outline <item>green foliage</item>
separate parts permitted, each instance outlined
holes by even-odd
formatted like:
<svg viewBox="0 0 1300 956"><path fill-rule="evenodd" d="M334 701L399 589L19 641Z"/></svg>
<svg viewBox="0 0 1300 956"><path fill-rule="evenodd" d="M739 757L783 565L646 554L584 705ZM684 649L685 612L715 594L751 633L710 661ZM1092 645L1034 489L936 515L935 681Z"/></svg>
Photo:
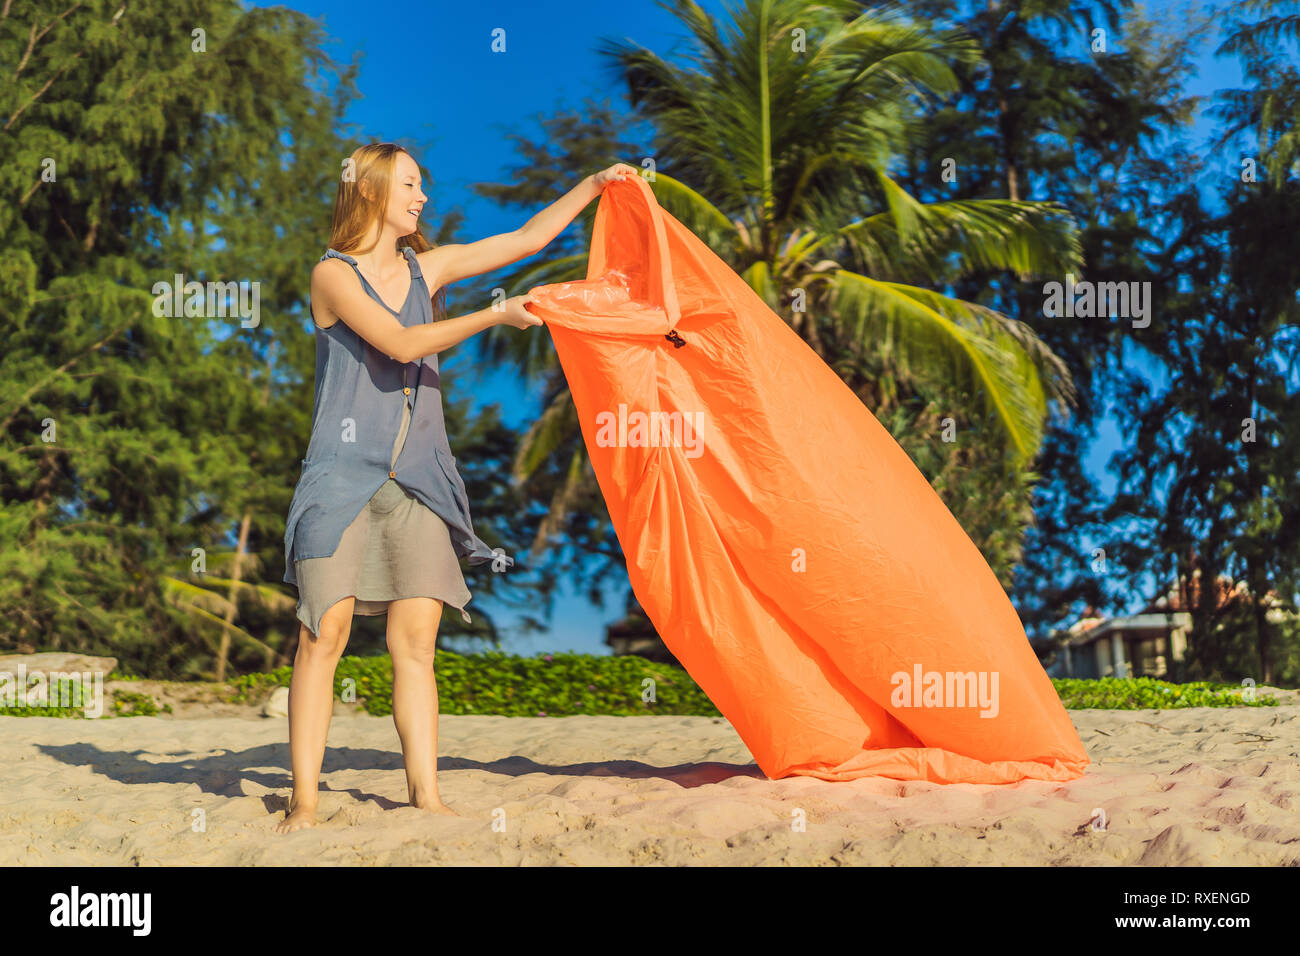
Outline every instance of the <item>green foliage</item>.
<svg viewBox="0 0 1300 956"><path fill-rule="evenodd" d="M178 604L168 580L179 561L189 570L193 549L228 550L242 514L252 513L250 548L266 572L259 584L281 588L283 526L311 407L312 338L300 331L312 250L328 229L331 189L346 143L334 132L343 108L316 82L331 65L318 51L322 37L315 21L287 9L250 9L232 0L202 0L187 6L186 22L203 25L207 49L197 49L189 27L177 30L176 6L162 0L69 4L30 0L0 17L0 61L11 66L0 92L0 228L7 250L0 264L0 535L0 649L76 651L116 656L125 668L162 676L203 677L211 670L223 623ZM257 315L203 314L155 315L156 284L171 286L177 273L188 281L237 283L260 290ZM244 640L231 662L265 666L266 648Z"/></svg>
<svg viewBox="0 0 1300 956"><path fill-rule="evenodd" d="M684 669L676 665L656 663L634 655L606 656L567 653L525 657L496 652L468 655L442 650L437 653L436 672L440 713L451 715L473 714L524 717L675 715L721 717L720 712ZM1271 695L1260 691L1253 702L1244 698L1242 685L1201 682L1176 684L1149 678L1052 681L1067 709L1160 709L1194 707L1275 706L1280 702ZM368 714L385 717L392 714L393 669L389 655L368 657L346 656L339 662L334 681L334 698L353 700ZM228 703L257 703L277 688L290 686L292 667L284 666L271 671L241 675L226 683ZM160 706L147 694L117 689L107 716L145 716L172 712L171 705ZM73 683L74 708L0 707L0 716L36 716L81 717L81 686ZM642 700L648 681L653 683L655 701Z"/></svg>
<svg viewBox="0 0 1300 956"><path fill-rule="evenodd" d="M1251 85L1245 88L1220 91L1217 97L1222 105L1219 112L1229 120L1220 143L1227 143L1243 131L1254 134L1257 148L1274 187L1281 187L1291 175L1300 170L1300 74L1296 70L1293 51L1300 42L1300 16L1296 15L1296 0L1242 0L1231 5L1228 36L1217 52L1221 55L1236 55L1241 62L1243 75Z"/></svg>
<svg viewBox="0 0 1300 956"><path fill-rule="evenodd" d="M555 654L528 658L496 652L468 655L440 649L435 667L441 714L491 714L505 716L569 716L582 714L629 715L660 714L718 716L721 715L682 667L649 661L633 655L601 656L578 654ZM335 696L341 700L350 681L358 702L368 714L391 715L393 673L390 656L342 657L335 676ZM232 701L256 700L266 695L271 688L289 685L293 668L284 667L268 673L245 675L231 681ZM647 679L653 681L655 702L641 700Z"/></svg>
<svg viewBox="0 0 1300 956"><path fill-rule="evenodd" d="M306 315L310 271L326 245L340 164L357 144L341 133L357 67L332 63L318 21L283 7L250 7L235 0L197 0L180 8L169 0L63 2L28 0L0 14L0 126L0 230L5 246L0 271L0 651L66 650L117 657L124 669L161 678L211 678L225 642L232 672L287 661L297 629L293 592L284 582L284 523L311 425L315 347ZM490 543L524 511L498 464L512 450L513 436L490 405L468 430L460 403L447 403L448 430L463 462L479 529ZM197 295L198 314L155 315L155 298L171 300L176 277L238 288L257 314L232 313ZM250 531L237 588L229 560L245 517ZM482 601L504 576L471 570L467 582ZM490 641L497 636L489 614L476 613L472 634Z"/></svg>
<svg viewBox="0 0 1300 956"><path fill-rule="evenodd" d="M436 667L440 713L515 716L570 716L582 714L722 716L685 670L675 665L659 664L631 655L609 656L558 654L527 658L494 652L466 656L439 650ZM1277 698L1260 691L1254 701L1244 699L1242 685L1202 682L1176 684L1151 678L1105 679L1095 680L1052 680L1067 709L1161 709L1191 707L1277 706ZM389 656L342 658L335 679L335 697L341 697L347 680L355 681L357 700L368 714L391 715L392 669ZM270 673L246 675L230 683L241 690L232 700L257 699L276 686L288 686L293 669L285 667ZM655 681L655 703L640 700L645 679Z"/></svg>
<svg viewBox="0 0 1300 956"><path fill-rule="evenodd" d="M1270 182L1229 182L1221 188L1222 213L1213 211L1200 194L1189 195L1171 219L1196 254L1172 253L1164 268L1173 277L1152 327L1133 331L1134 341L1161 365L1165 380L1159 390L1135 371L1122 375L1123 400L1115 409L1130 440L1111 464L1119 482L1106 515L1113 523L1103 540L1118 591L1133 590L1144 575L1180 587L1182 603L1193 616L1184 678L1226 679L1250 676L1265 685L1299 681L1295 622L1300 611L1300 401L1295 372L1300 355L1300 239L1293 225L1300 216L1300 179L1275 189Z"/></svg>
<svg viewBox="0 0 1300 956"><path fill-rule="evenodd" d="M44 705L40 706L0 706L0 716L33 717L37 716L88 719L101 719L113 717L150 716L174 712L170 704L160 706L149 694L118 689L111 692L107 707L99 718L88 718L84 709L93 699L94 685L71 679L68 683L70 702L65 706ZM123 679L118 675L111 675L109 680Z"/></svg>
<svg viewBox="0 0 1300 956"><path fill-rule="evenodd" d="M227 681L227 687L231 689L226 699L232 703L245 703L262 698L272 689L282 686L289 686L292 670L292 665L285 665L268 672L256 672L240 675ZM343 663L358 658L344 657L340 663L341 668Z"/></svg>
<svg viewBox="0 0 1300 956"><path fill-rule="evenodd" d="M439 655L438 672L453 713L516 716L564 716L582 714L630 715L645 714L686 714L720 716L717 710L686 672L680 666L656 663L633 655L599 656L580 654L558 654L529 658L490 652L481 656ZM655 701L641 699L649 681L653 682Z"/></svg>
<svg viewBox="0 0 1300 956"><path fill-rule="evenodd" d="M1146 677L1125 679L1105 678L1094 680L1070 679L1054 679L1053 683L1066 709L1167 709L1193 707L1278 706L1279 701L1271 695L1257 691L1253 700L1243 697L1244 688L1240 685L1202 681L1178 684Z"/></svg>
<svg viewBox="0 0 1300 956"><path fill-rule="evenodd" d="M675 665L658 664L633 655L607 656L560 654L526 658L494 652L466 656L443 650L438 652L436 670L441 714L491 714L505 716L569 716L585 714L624 716L650 714L667 715L722 716L685 670ZM1277 706L1277 699L1260 691L1254 701L1243 699L1241 685L1201 682L1178 684L1148 678L1052 681L1068 709L1125 709L1245 706ZM341 698L347 680L355 681L357 700L368 714L391 715L392 668L389 656L366 658L346 657L341 660L335 678L335 696ZM276 686L288 686L293 669L286 667L270 673L246 675L231 683L240 687L239 701L261 696ZM656 702L641 701L644 680L654 680Z"/></svg>
<svg viewBox="0 0 1300 956"><path fill-rule="evenodd" d="M113 693L113 715L122 717L139 716L156 716L161 713L172 713L172 708L169 703L160 708L152 698L145 694L118 690Z"/></svg>
<svg viewBox="0 0 1300 956"><path fill-rule="evenodd" d="M69 702L66 706L49 704L28 706L20 705L8 706L0 705L0 715L5 716L84 717L84 709L93 700L94 684L84 684L80 679L72 679L65 682L59 682L59 687L47 687L46 697L47 701L66 691L68 695ZM32 681L28 683L30 691Z"/></svg>

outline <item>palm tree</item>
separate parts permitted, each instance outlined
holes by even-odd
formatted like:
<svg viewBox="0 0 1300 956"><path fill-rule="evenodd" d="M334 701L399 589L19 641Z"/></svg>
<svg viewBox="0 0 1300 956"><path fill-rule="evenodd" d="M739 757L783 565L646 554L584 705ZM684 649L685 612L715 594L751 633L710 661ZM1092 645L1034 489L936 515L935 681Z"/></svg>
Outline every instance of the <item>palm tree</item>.
<svg viewBox="0 0 1300 956"><path fill-rule="evenodd" d="M282 586L241 580L242 574L257 575L263 570L256 554L247 553L242 547L207 550L205 560L216 571L225 570L230 576L191 572L187 567L185 573L161 575L160 582L166 602L186 617L193 631L207 643L209 638L216 638L216 646L212 647L213 667L207 674L215 681L225 680L232 639L250 649L262 652L266 669L271 669L284 653L256 638L236 622L239 598L249 601L268 613L281 614L292 612L298 602Z"/></svg>
<svg viewBox="0 0 1300 956"><path fill-rule="evenodd" d="M653 169L646 172L660 205L708 244L832 366L883 354L897 374L941 381L976 394L1000 428L1011 461L1022 467L1039 453L1049 401L1074 401L1066 366L1021 322L932 288L983 272L1009 270L1021 277L1058 276L1082 264L1076 228L1063 207L1011 198L920 203L889 175L888 164L918 123L918 102L923 96L952 93L957 84L948 62L978 56L968 39L905 22L890 8L865 12L848 0L747 0L724 29L690 0L669 4L694 37L689 66L674 66L647 49L614 42L605 47L629 85L633 105L657 127L659 156L674 175ZM521 482L554 453L567 454L569 482L552 500L552 528L589 478L571 398L553 377L546 408L522 441L515 472ZM583 277L581 262L554 262L519 273L516 287Z"/></svg>
<svg viewBox="0 0 1300 956"><path fill-rule="evenodd" d="M1300 77L1291 59L1290 46L1300 42L1300 14L1278 12L1300 8L1295 0L1246 0L1235 7L1228 37L1215 53L1220 56L1235 54L1240 58L1246 88L1221 91L1217 96L1219 103L1210 113L1227 124L1216 146L1221 147L1231 143L1243 130L1255 133L1260 158L1265 162L1272 185L1280 189L1288 178L1300 169ZM1243 17L1248 14L1270 14L1255 22L1247 22Z"/></svg>

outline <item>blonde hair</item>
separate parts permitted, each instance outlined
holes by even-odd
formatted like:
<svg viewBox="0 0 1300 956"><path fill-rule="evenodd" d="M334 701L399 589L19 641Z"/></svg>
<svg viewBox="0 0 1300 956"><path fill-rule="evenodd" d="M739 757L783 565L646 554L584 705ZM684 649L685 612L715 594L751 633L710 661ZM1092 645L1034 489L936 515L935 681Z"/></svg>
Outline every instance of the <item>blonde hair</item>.
<svg viewBox="0 0 1300 956"><path fill-rule="evenodd" d="M354 150L345 169L351 172L352 176L340 176L334 207L329 246L341 253L368 253L375 247L375 243L364 249L360 248L368 232L383 219L390 197L397 155L402 152L410 157L409 151L394 142L365 144ZM410 247L417 254L436 247L417 229L414 233L397 239L397 248ZM445 316L445 290L440 287L433 299L435 320ZM368 184L373 198L367 198L360 187L364 183Z"/></svg>

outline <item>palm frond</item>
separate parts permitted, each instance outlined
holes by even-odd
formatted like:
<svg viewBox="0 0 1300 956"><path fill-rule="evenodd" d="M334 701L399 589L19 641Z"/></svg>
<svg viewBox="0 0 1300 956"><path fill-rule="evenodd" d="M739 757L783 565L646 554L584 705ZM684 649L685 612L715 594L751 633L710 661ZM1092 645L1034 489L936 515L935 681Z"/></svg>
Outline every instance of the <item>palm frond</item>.
<svg viewBox="0 0 1300 956"><path fill-rule="evenodd" d="M695 190L669 175L656 171L651 186L657 202L667 212L713 249L717 254L725 259L737 254L737 225Z"/></svg>
<svg viewBox="0 0 1300 956"><path fill-rule="evenodd" d="M774 284L766 261L758 260L753 263L742 273L742 277L773 311L779 311L779 291Z"/></svg>
<svg viewBox="0 0 1300 956"><path fill-rule="evenodd" d="M234 547L206 547L204 551L204 561L205 573L218 572L227 574L233 569L237 551ZM240 556L241 574L255 576L262 573L264 569L262 560L255 552L247 551ZM178 578L191 574L192 561L188 558L181 558L169 564L175 571Z"/></svg>
<svg viewBox="0 0 1300 956"><path fill-rule="evenodd" d="M880 276L921 276L941 282L983 271L1010 270L1022 279L1055 276L1081 269L1083 256L1077 225L1066 208L1052 202L1000 199L970 199L923 203L916 200L883 171L877 173L889 211L858 220L824 236L809 252L840 239L849 242L860 268Z"/></svg>
<svg viewBox="0 0 1300 956"><path fill-rule="evenodd" d="M520 439L512 471L512 477L516 485L523 483L562 446L569 442L579 427L575 408L569 389L565 388L557 393Z"/></svg>
<svg viewBox="0 0 1300 956"><path fill-rule="evenodd" d="M519 294L538 285L583 280L586 276L586 267L588 254L584 253L544 260L509 275L503 285L507 293Z"/></svg>
<svg viewBox="0 0 1300 956"><path fill-rule="evenodd" d="M241 580L237 582L232 579L216 577L209 574L203 576L203 583L209 587L218 587L228 590L234 587L243 592L245 597L252 595L260 607L273 612L292 610L297 607L297 601L293 596L272 585Z"/></svg>
<svg viewBox="0 0 1300 956"><path fill-rule="evenodd" d="M243 629L199 607L192 607L191 612L200 618L207 621L228 632L235 638L244 643L252 646L272 657L277 653L275 649L259 640Z"/></svg>
<svg viewBox="0 0 1300 956"><path fill-rule="evenodd" d="M585 477L588 470L588 457L584 446L579 445L571 454L563 482L552 498L548 512L543 518L529 550L530 558L535 559L540 556L553 534L558 534L563 527L564 521L579 498L586 482Z"/></svg>
<svg viewBox="0 0 1300 956"><path fill-rule="evenodd" d="M861 346L876 349L892 357L906 374L919 367L927 375L938 375L979 395L988 411L999 422L1018 463L1026 463L1038 453L1042 440L1047 398L1036 363L1017 338L991 318L998 313L923 289L877 280L841 269L828 279L830 305L835 318Z"/></svg>
<svg viewBox="0 0 1300 956"><path fill-rule="evenodd" d="M233 605L229 599L196 584L170 576L162 576L161 580L165 599L174 607L182 610L199 609L214 613L225 614L233 611Z"/></svg>

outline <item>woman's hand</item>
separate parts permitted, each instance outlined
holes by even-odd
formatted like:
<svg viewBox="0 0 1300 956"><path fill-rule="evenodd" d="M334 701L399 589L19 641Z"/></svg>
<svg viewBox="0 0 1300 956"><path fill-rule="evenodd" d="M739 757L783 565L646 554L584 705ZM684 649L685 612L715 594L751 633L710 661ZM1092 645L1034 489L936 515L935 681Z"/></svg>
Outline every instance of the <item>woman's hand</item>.
<svg viewBox="0 0 1300 956"><path fill-rule="evenodd" d="M538 326L543 324L541 318L525 309L525 304L536 301L530 293L507 298L503 304L502 315L498 321L498 324L511 326L518 329L525 329L531 326Z"/></svg>
<svg viewBox="0 0 1300 956"><path fill-rule="evenodd" d="M639 175L636 169L626 164L617 163L593 175L593 179L597 189L602 191L610 183L617 180L622 180L629 176Z"/></svg>

